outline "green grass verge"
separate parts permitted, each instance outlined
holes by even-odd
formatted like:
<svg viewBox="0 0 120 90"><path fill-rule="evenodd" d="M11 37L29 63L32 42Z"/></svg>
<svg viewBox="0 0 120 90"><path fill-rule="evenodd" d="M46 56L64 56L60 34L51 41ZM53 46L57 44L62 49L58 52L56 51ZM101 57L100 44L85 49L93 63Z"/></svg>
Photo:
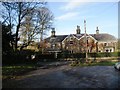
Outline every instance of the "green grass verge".
<svg viewBox="0 0 120 90"><path fill-rule="evenodd" d="M116 62L108 61L101 61L103 62L99 62L87 63L78 63L80 62L76 63L72 63L69 65L74 66L113 66L117 61Z"/></svg>
<svg viewBox="0 0 120 90"><path fill-rule="evenodd" d="M36 68L37 67L33 64L23 64L25 65L22 64L20 65L11 65L3 66L2 69L2 78L3 80L8 79L12 79L16 78L21 75L23 75L23 74L32 70L35 70Z"/></svg>

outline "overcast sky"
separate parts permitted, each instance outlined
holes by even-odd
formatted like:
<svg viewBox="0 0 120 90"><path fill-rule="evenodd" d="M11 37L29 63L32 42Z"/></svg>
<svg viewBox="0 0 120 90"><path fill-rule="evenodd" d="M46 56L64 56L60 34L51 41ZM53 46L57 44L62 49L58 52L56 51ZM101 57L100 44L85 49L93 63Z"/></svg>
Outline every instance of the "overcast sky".
<svg viewBox="0 0 120 90"><path fill-rule="evenodd" d="M54 26L56 29L56 34L60 35L69 34L75 34L76 32L76 26L79 25L81 29L81 33L84 33L84 20L86 20L87 32L89 34L95 33L96 32L96 28L98 25L100 33L108 33L114 35L116 37L118 37L118 2L115 1L117 0L107 0L111 2L93 2L80 2L73 0L65 1L64 3L64 0L60 2L60 0L56 2L48 2L48 6L53 13L55 18L54 22ZM50 30L48 34L49 36L50 34ZM87 1L89 0L85 0ZM112 2L113 1L115 2Z"/></svg>

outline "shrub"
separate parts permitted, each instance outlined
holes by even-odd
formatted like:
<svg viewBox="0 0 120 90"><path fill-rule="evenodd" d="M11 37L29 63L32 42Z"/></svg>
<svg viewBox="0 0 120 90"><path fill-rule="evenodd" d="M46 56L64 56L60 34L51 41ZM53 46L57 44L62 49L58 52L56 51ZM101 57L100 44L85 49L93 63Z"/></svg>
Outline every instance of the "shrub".
<svg viewBox="0 0 120 90"><path fill-rule="evenodd" d="M22 51L18 51L10 53L4 54L2 56L2 64L14 64L25 63L29 61L31 61L30 55L34 54L34 51L28 50L24 50ZM29 59L26 58L28 55Z"/></svg>
<svg viewBox="0 0 120 90"><path fill-rule="evenodd" d="M58 53L58 58L85 58L85 53L72 53L74 54L68 53L60 53L59 55Z"/></svg>

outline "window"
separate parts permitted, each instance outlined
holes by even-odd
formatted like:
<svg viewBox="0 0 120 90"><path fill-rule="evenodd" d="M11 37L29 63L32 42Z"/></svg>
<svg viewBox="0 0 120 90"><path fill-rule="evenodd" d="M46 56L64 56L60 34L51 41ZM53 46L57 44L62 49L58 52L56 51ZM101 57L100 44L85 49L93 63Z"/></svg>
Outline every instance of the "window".
<svg viewBox="0 0 120 90"><path fill-rule="evenodd" d="M70 39L69 44L72 45L73 43L73 38L71 36Z"/></svg>
<svg viewBox="0 0 120 90"><path fill-rule="evenodd" d="M73 41L70 41L70 44L73 44Z"/></svg>
<svg viewBox="0 0 120 90"><path fill-rule="evenodd" d="M104 43L104 46L107 46L107 43Z"/></svg>
<svg viewBox="0 0 120 90"><path fill-rule="evenodd" d="M113 49L110 49L110 53L112 50Z"/></svg>
<svg viewBox="0 0 120 90"><path fill-rule="evenodd" d="M73 50L71 50L70 52L72 55L73 51Z"/></svg>
<svg viewBox="0 0 120 90"><path fill-rule="evenodd" d="M110 51L108 50L107 48L106 52Z"/></svg>

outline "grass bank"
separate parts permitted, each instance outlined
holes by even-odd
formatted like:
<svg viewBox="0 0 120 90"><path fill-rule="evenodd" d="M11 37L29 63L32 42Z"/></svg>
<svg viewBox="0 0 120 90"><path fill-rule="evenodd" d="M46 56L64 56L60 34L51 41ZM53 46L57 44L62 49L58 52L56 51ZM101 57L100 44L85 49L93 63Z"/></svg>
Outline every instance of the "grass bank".
<svg viewBox="0 0 120 90"><path fill-rule="evenodd" d="M34 64L20 64L18 65L8 65L2 66L2 79L4 80L9 79L13 79L17 78L21 75L25 74L27 72L34 70L36 70L36 65Z"/></svg>
<svg viewBox="0 0 120 90"><path fill-rule="evenodd" d="M111 62L113 61L104 61L98 62L86 63L82 63L75 61L73 62L69 65L74 66L112 66L118 61Z"/></svg>

